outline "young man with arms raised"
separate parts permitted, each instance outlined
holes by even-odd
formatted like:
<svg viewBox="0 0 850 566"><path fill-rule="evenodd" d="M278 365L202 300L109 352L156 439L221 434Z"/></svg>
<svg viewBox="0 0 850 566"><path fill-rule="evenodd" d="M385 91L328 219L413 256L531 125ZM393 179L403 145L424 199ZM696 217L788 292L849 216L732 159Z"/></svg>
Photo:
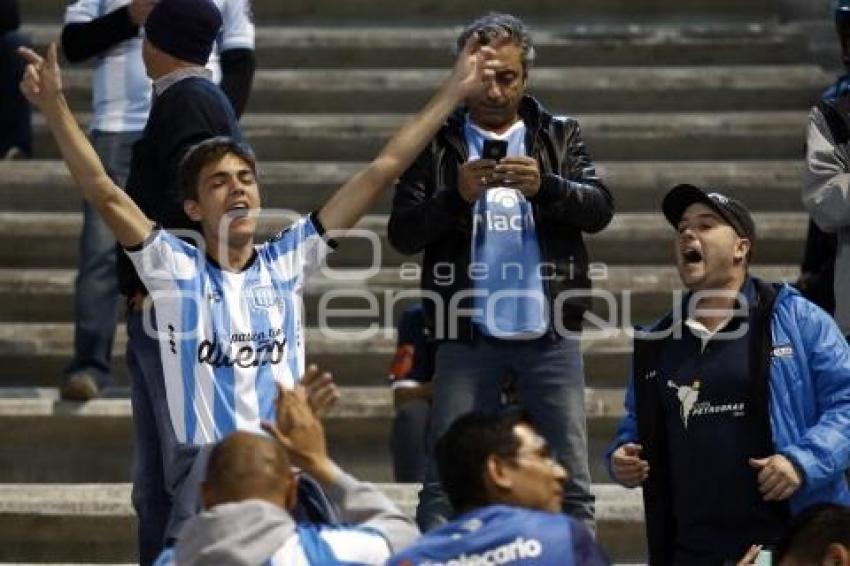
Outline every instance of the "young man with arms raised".
<svg viewBox="0 0 850 566"><path fill-rule="evenodd" d="M29 63L21 86L27 98L42 110L74 178L85 198L93 205L130 256L148 289L154 294L154 324L158 331L164 391L154 410L166 470L177 465L190 470L176 478L170 536L179 531L180 523L197 510L197 482L204 469L196 465L198 452L236 429L258 430L260 419L271 419L277 381L291 387L304 372L304 346L297 301L306 277L332 249L325 233L351 228L413 159L458 102L479 89L497 64L493 50L470 41L461 53L453 71L427 106L390 140L376 159L342 186L317 212L305 217L262 246L254 243L260 200L253 155L244 145L224 138L200 143L184 157L181 174L185 213L202 227L204 245L199 249L156 227L130 198L111 181L69 110L63 96L55 46L49 48L46 60L30 50L20 51Z"/></svg>

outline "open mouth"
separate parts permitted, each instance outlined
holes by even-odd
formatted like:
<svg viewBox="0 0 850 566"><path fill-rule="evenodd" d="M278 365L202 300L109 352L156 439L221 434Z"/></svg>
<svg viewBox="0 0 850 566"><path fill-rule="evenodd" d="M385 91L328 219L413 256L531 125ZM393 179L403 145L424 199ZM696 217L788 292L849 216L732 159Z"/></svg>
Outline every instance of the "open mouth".
<svg viewBox="0 0 850 566"><path fill-rule="evenodd" d="M250 209L247 203L241 202L233 205L226 211L227 216L232 219L237 219L247 217L250 213Z"/></svg>
<svg viewBox="0 0 850 566"><path fill-rule="evenodd" d="M702 253L698 249L694 248L688 248L682 251L682 258L684 263L689 264L693 264L701 262L703 258Z"/></svg>

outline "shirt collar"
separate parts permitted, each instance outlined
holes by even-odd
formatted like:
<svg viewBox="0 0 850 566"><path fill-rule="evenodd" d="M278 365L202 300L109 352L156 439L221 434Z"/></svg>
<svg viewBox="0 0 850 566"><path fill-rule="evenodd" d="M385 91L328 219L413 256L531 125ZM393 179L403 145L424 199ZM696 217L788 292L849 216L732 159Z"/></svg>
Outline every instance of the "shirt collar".
<svg viewBox="0 0 850 566"><path fill-rule="evenodd" d="M204 67L198 66L184 67L171 72L164 75L158 79L153 83L154 92L156 96L160 96L169 88L178 82L187 78L200 77L208 80L212 80L212 73Z"/></svg>
<svg viewBox="0 0 850 566"><path fill-rule="evenodd" d="M743 315L737 312L730 314L714 331L710 330L697 320L689 316L680 322L688 327L694 335L701 340L703 349L710 340L718 333L736 330L743 321L749 318L749 315L754 306L756 295L755 285L750 276L747 276L738 293L746 299L747 313ZM682 314L688 314L687 308L692 295L690 292L684 299ZM733 308L737 311L742 306L740 301L736 298L735 304Z"/></svg>
<svg viewBox="0 0 850 566"><path fill-rule="evenodd" d="M501 134L485 129L475 124L470 118L469 114L467 113L465 121L469 128L485 139L495 139L506 140L517 130L525 127L525 123L521 117L518 117L516 121L512 124L508 130Z"/></svg>

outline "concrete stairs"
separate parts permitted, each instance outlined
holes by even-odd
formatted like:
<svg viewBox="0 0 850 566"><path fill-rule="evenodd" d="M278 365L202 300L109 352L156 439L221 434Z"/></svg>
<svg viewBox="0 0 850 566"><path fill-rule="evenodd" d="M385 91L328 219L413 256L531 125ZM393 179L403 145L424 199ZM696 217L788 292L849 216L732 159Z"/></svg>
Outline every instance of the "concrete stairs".
<svg viewBox="0 0 850 566"><path fill-rule="evenodd" d="M571 2L499 0L485 5L451 1L325 0L282 2L254 0L259 70L243 126L260 159L265 198L264 232L271 233L289 221L285 209L304 213L316 208L387 139L448 71L453 40L465 21L487 10L508 10L535 24L539 66L532 71L531 91L552 111L577 117L600 173L615 195L618 213L609 228L587 239L594 272L596 322L582 337L586 374L591 462L601 541L616 562L645 562L640 492L615 487L601 468L600 454L622 412L622 398L632 345L624 326L652 321L672 305L680 286L672 262L672 231L658 211L661 197L673 184L686 181L716 187L745 201L757 212L756 273L771 280L795 280L807 221L799 204L800 156L807 109L833 76L810 62L805 28L784 19L789 11L768 0L576 0ZM80 203L40 116L35 117L38 161L0 165L0 562L130 562L134 560L134 520L129 503L130 419L122 324L116 337L115 384L101 399L82 405L58 402L56 389L73 344L72 301ZM416 257L402 257L385 242L389 193L360 225L376 234L377 263L364 239L346 239L328 264L349 277L316 276L306 290L308 359L334 372L344 390L340 408L327 422L331 448L342 464L363 478L376 482L408 511L414 507L416 486L393 484L386 445L392 412L390 395L383 379L396 342L392 322L417 289ZM39 46L58 36L63 0L35 0L21 3L28 29ZM90 71L85 65L67 69L65 82L73 108L83 122L89 115ZM331 306L355 311L328 319L320 317L320 304L335 292Z"/></svg>

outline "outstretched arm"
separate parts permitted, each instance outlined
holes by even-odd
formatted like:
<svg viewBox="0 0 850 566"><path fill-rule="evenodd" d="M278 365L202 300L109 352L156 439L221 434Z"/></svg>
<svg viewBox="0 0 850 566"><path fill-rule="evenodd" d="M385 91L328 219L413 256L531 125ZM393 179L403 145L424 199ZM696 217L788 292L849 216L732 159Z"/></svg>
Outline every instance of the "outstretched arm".
<svg viewBox="0 0 850 566"><path fill-rule="evenodd" d="M479 46L474 35L459 56L452 74L441 86L426 106L393 136L380 153L366 168L358 172L337 191L319 211L319 220L326 230L345 230L352 227L374 204L384 190L389 186L404 172L434 135L450 112L469 95L482 88L485 77L492 74L496 63L492 48Z"/></svg>
<svg viewBox="0 0 850 566"><path fill-rule="evenodd" d="M143 242L151 232L153 224L127 195L113 183L88 140L79 127L69 108L62 92L60 71L57 61L56 44L51 42L45 59L28 48L20 48L19 53L28 63L20 88L27 99L41 110L75 182L85 199L93 205L120 243L126 247L134 246Z"/></svg>

